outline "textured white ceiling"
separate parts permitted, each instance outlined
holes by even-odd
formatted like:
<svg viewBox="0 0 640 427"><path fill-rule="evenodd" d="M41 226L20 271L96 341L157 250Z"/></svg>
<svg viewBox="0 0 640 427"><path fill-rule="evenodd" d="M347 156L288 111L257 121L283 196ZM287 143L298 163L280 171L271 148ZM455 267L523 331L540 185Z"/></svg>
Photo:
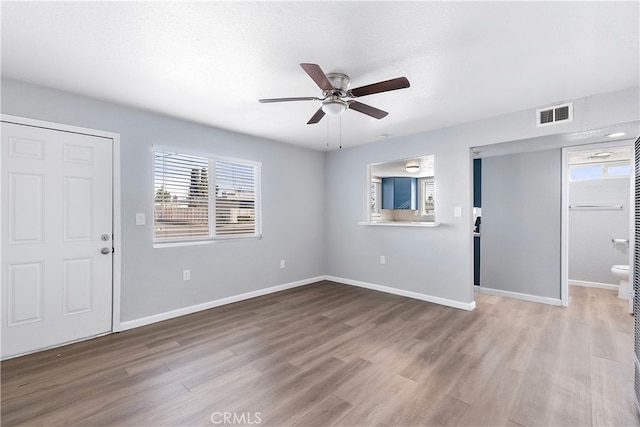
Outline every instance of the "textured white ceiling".
<svg viewBox="0 0 640 427"><path fill-rule="evenodd" d="M375 141L382 134L398 136L639 85L639 2L208 2L2 2L2 72L4 76L166 114L201 123L321 150L338 148L341 124L342 145L349 146ZM258 104L257 98L321 95L320 90L298 65L302 62L318 63L325 72L342 72L351 76L351 88L405 75L411 82L411 88L359 98L363 102L390 112L380 121L348 109L340 118L326 117L316 125L305 124L319 106L317 102Z"/></svg>

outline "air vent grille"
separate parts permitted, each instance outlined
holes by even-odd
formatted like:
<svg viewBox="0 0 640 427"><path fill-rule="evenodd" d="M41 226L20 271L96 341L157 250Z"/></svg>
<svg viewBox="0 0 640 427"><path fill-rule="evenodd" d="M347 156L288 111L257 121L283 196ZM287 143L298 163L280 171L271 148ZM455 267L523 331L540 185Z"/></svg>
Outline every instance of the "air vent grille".
<svg viewBox="0 0 640 427"><path fill-rule="evenodd" d="M569 118L569 107L567 106L562 106L564 107L556 108L554 109L555 115L555 121L568 120Z"/></svg>
<svg viewBox="0 0 640 427"><path fill-rule="evenodd" d="M573 103L568 103L566 104L544 108L536 110L537 120L537 127L544 126L555 124L561 122L569 122L573 120Z"/></svg>
<svg viewBox="0 0 640 427"><path fill-rule="evenodd" d="M554 113L553 109L548 109L550 110L544 110L540 112L540 123L543 124L552 123L554 120Z"/></svg>

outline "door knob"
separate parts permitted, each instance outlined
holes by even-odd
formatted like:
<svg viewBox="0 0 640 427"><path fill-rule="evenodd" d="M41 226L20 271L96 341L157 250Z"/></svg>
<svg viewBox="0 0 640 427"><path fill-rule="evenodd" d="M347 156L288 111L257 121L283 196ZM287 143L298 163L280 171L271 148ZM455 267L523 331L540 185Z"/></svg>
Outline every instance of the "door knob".
<svg viewBox="0 0 640 427"><path fill-rule="evenodd" d="M103 247L101 250L101 253L107 255L105 254L110 254L112 251L112 249L107 247Z"/></svg>

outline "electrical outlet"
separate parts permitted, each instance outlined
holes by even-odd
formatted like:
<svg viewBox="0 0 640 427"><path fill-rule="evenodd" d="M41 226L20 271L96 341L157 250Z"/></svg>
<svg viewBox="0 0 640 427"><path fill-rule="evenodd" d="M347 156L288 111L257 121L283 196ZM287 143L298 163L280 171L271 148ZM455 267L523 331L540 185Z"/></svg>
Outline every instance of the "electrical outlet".
<svg viewBox="0 0 640 427"><path fill-rule="evenodd" d="M184 270L183 273L183 281L189 281L190 279L190 270Z"/></svg>
<svg viewBox="0 0 640 427"><path fill-rule="evenodd" d="M380 264L384 264L383 265L386 263L386 259L384 255L381 255L380 258Z"/></svg>
<svg viewBox="0 0 640 427"><path fill-rule="evenodd" d="M280 268L283 269L285 268L285 260L283 259L281 260L280 261Z"/></svg>

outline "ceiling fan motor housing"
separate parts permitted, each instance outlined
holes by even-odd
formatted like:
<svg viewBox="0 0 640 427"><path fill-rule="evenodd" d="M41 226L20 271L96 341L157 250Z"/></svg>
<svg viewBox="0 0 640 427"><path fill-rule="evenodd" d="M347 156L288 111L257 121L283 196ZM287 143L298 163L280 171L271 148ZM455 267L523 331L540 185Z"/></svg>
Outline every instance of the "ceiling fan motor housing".
<svg viewBox="0 0 640 427"><path fill-rule="evenodd" d="M325 75L333 87L333 90L329 90L323 91L323 94L326 99L322 101L322 105L321 108L324 113L331 115L338 115L345 111L348 107L348 103L341 98L346 97L350 80L348 76L341 73L329 73Z"/></svg>
<svg viewBox="0 0 640 427"><path fill-rule="evenodd" d="M329 91L324 91L323 93L325 97L331 96L346 97L350 80L347 75L340 73L329 73L325 75L329 81L334 89Z"/></svg>

